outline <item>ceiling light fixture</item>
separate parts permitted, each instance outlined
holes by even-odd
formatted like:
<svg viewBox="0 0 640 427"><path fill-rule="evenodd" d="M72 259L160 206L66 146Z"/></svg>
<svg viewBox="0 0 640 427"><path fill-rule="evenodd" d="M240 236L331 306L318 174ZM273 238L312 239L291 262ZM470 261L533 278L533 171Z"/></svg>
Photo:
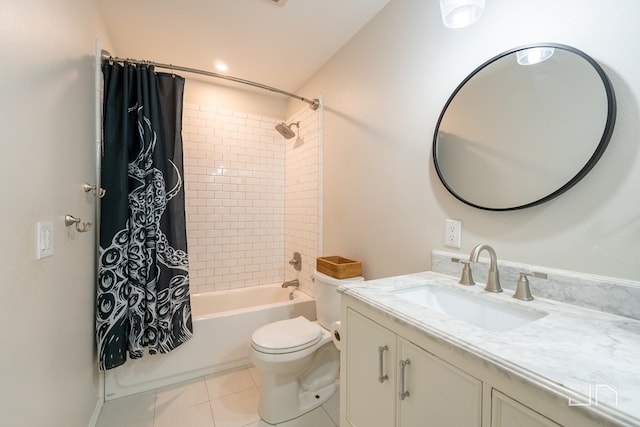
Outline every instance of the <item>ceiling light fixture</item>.
<svg viewBox="0 0 640 427"><path fill-rule="evenodd" d="M483 12L485 4L485 0L440 0L440 5L443 23L446 27L455 29L465 27L471 25L479 19Z"/></svg>

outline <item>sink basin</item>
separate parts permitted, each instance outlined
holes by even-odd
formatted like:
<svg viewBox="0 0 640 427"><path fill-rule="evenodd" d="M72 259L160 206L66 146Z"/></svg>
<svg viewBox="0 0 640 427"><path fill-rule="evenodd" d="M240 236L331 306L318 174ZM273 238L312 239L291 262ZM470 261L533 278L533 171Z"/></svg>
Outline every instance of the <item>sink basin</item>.
<svg viewBox="0 0 640 427"><path fill-rule="evenodd" d="M542 311L522 308L508 304L488 300L479 296L434 285L428 284L400 290L394 292L395 296L457 319L490 331L508 331L524 325L546 316L548 313Z"/></svg>

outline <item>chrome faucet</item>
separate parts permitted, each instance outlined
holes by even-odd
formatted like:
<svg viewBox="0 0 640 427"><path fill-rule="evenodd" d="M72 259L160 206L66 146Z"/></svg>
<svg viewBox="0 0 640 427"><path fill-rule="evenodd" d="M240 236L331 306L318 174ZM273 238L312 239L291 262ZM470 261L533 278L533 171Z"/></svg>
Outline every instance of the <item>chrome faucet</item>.
<svg viewBox="0 0 640 427"><path fill-rule="evenodd" d="M501 292L503 291L500 284L499 278L499 274L497 264L497 257L496 253L492 247L486 244L482 244L476 246L471 252L469 258L469 262L478 262L479 256L481 251L485 250L489 253L490 257L490 268L488 273L488 277L485 289L485 291L492 292Z"/></svg>
<svg viewBox="0 0 640 427"><path fill-rule="evenodd" d="M283 282L281 286L283 288L287 288L291 286L299 288L300 284L298 279L294 279L292 280Z"/></svg>

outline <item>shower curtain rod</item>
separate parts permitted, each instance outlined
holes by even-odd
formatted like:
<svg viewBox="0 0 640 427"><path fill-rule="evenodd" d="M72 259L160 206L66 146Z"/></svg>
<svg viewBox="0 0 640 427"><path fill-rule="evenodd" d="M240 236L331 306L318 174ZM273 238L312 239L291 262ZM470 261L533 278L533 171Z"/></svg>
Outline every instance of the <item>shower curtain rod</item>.
<svg viewBox="0 0 640 427"><path fill-rule="evenodd" d="M150 65L158 68L162 68L174 71L181 71L190 73L199 74L211 77L219 78L247 85L274 92L302 101L308 104L312 110L316 110L319 106L319 99L315 99L311 100L307 98L276 88L259 83L244 79L217 73L192 68L154 62L152 61L146 61L113 57L108 51L102 50L101 54L103 62L105 60L121 63L128 62L138 64Z"/></svg>

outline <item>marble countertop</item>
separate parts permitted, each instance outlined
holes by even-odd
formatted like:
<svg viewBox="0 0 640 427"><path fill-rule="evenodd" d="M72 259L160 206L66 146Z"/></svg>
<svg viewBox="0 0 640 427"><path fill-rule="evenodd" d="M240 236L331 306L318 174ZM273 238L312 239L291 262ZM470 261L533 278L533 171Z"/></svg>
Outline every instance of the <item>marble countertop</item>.
<svg viewBox="0 0 640 427"><path fill-rule="evenodd" d="M512 291L497 293L485 292L481 284L469 287L457 285L458 278L432 272L424 272L351 284L340 287L340 292L354 297L387 316L397 319L427 335L474 354L501 369L515 373L531 382L567 397L568 402L588 411L592 411L621 425L640 425L640 321L541 298L529 302L512 299ZM417 286L426 282L469 294L474 297L546 312L547 316L509 331L492 332L408 301L394 295L393 291ZM597 403L595 399L596 387L599 391Z"/></svg>

